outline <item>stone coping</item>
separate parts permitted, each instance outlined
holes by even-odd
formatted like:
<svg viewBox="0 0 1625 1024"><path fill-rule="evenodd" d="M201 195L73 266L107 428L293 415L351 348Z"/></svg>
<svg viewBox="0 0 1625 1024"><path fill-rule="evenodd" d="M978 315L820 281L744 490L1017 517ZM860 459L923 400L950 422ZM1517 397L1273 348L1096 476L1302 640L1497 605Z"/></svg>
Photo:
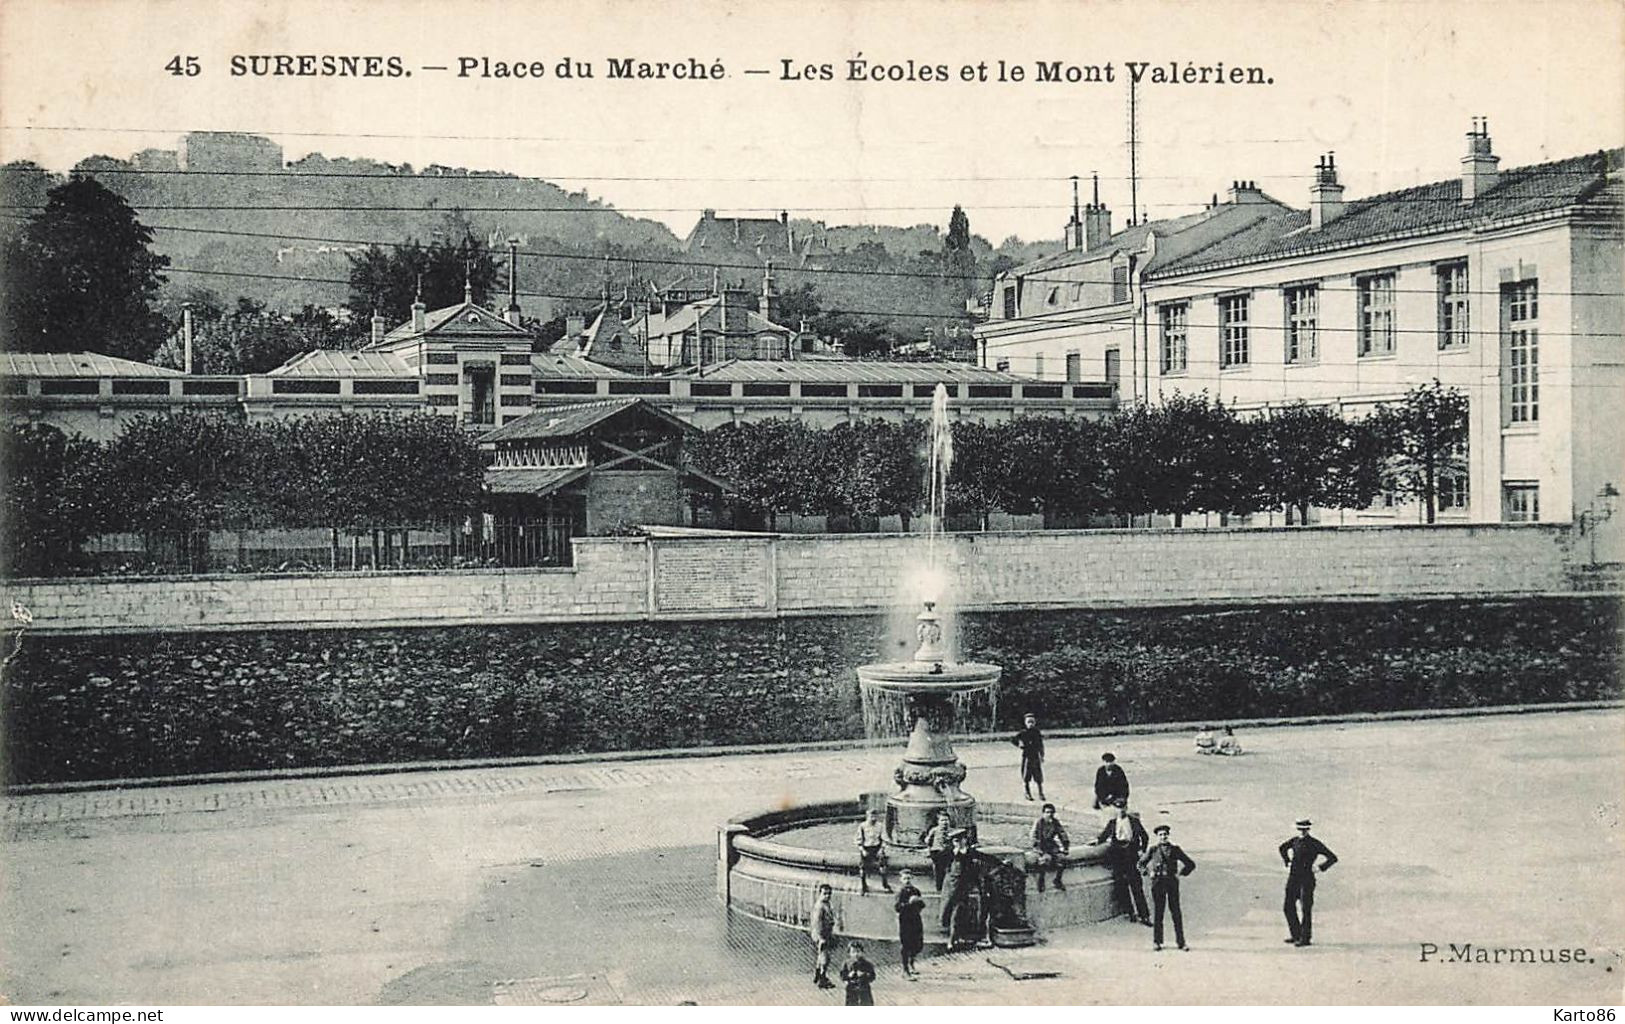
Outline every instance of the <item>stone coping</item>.
<svg viewBox="0 0 1625 1024"><path fill-rule="evenodd" d="M730 830L735 832L730 844L740 855L790 866L809 867L852 873L858 872L860 857L856 852L818 850L777 841L771 837L793 831L796 827L841 822L858 823L871 799L882 800L889 794L875 792L857 800L824 802L742 815L729 819ZM975 809L978 821L1021 822L1037 820L1037 805L979 800ZM907 848L887 847L889 869L905 868L928 874L933 866L925 852ZM1102 863L1107 855L1107 848L1075 840L1063 860L1066 866ZM990 844L977 846L978 851L1005 858L1018 853L1029 859L1027 848ZM1091 816L1057 808L1062 821L1085 821Z"/></svg>

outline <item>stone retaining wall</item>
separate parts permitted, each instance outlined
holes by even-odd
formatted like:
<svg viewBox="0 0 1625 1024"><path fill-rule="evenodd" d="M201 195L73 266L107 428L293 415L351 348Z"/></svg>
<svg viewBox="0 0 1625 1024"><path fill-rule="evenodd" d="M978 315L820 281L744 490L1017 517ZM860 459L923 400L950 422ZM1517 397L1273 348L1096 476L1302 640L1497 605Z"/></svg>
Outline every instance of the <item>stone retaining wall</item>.
<svg viewBox="0 0 1625 1024"><path fill-rule="evenodd" d="M30 608L36 630L56 632L148 631L279 626L310 627L748 617L863 612L906 606L918 598L929 545L922 535L869 535L586 538L575 541L575 567L565 569L352 573L140 579L17 580L4 584L4 597ZM1571 591L1569 527L1531 524L1416 527L1311 527L1215 530L1137 530L963 533L938 540L945 601L959 609L1077 608L1315 599L1505 596Z"/></svg>

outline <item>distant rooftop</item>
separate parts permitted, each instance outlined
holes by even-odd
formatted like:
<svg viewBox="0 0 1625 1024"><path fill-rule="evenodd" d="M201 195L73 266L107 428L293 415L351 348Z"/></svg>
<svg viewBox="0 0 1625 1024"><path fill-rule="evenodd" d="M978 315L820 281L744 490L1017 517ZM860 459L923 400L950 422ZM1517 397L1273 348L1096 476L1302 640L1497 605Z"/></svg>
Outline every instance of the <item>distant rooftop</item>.
<svg viewBox="0 0 1625 1024"><path fill-rule="evenodd" d="M946 361L919 362L877 361L850 359L820 359L816 360L736 360L699 367L687 367L675 372L671 376L720 381L764 382L771 381L849 383L965 383L1014 384L1031 383L1030 379L1004 372L985 369L971 364Z"/></svg>

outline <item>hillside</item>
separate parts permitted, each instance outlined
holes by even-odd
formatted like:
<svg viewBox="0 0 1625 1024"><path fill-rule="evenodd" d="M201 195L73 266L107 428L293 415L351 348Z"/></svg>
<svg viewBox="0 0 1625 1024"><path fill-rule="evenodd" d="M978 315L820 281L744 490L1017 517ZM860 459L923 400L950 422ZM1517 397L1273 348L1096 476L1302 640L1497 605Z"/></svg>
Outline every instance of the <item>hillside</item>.
<svg viewBox="0 0 1625 1024"><path fill-rule="evenodd" d="M745 244L690 253L663 223L622 214L605 201L545 181L499 172L436 165L423 168L313 154L285 164L275 142L255 136L192 132L176 150L145 150L126 159L95 155L79 162L74 172L91 174L130 203L154 233L154 248L170 257L169 289L177 294L205 288L222 296L246 295L283 310L309 304L338 306L348 297L349 254L371 241L428 240L445 229L451 211L462 210L475 233L499 248L510 235L527 251L548 255L520 261L520 285L527 316L589 308L605 286L606 272L615 291L639 276L663 283L687 276L757 282L768 259L783 290L812 282L822 307L886 325L900 339L918 338L926 327L964 320L964 299L985 286L997 253L985 239L972 237L977 281L945 276L944 235L941 226L831 226L785 215L799 238L817 241L799 253ZM46 190L63 180L30 164L0 167L0 196L15 216L43 203ZM1028 258L1033 247L1011 238L1000 247L1016 262Z"/></svg>

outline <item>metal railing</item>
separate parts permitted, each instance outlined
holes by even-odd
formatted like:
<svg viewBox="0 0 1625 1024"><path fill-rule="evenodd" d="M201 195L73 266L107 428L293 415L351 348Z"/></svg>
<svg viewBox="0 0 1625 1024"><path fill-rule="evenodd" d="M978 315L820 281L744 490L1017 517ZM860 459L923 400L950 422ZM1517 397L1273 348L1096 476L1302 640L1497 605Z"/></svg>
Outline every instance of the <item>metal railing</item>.
<svg viewBox="0 0 1625 1024"><path fill-rule="evenodd" d="M148 533L108 533L89 538L74 554L65 557L50 575L182 575L189 574L351 571L401 569L415 570L568 566L572 563L572 539L578 532L570 520L542 519L515 521L476 517L465 521L352 528L302 527L265 527Z"/></svg>

